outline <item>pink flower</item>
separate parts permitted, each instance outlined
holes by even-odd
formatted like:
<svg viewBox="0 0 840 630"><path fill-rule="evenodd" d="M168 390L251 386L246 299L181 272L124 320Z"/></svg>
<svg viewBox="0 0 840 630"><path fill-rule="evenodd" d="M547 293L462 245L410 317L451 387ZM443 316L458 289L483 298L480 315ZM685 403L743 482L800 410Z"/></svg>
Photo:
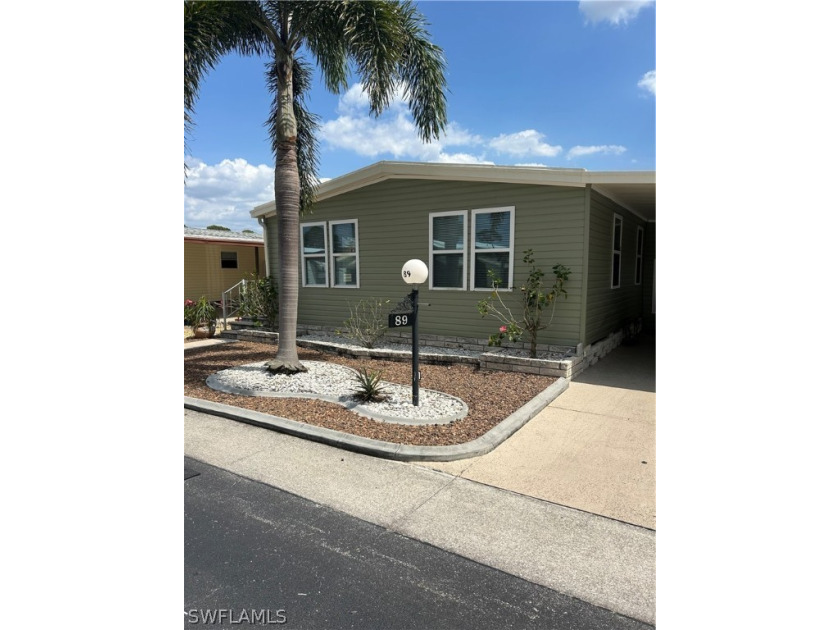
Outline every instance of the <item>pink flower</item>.
<svg viewBox="0 0 840 630"><path fill-rule="evenodd" d="M499 330L502 333L506 333L507 331L507 326L504 325L500 327Z"/></svg>

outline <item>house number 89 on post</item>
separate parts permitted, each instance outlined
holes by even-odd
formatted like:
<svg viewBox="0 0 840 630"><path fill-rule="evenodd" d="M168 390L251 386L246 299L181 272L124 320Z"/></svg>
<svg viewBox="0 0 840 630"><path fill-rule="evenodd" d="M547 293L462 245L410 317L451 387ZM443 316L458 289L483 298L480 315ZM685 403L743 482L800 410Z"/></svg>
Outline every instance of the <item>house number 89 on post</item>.
<svg viewBox="0 0 840 630"><path fill-rule="evenodd" d="M414 322L413 314L409 313L402 313L400 314L389 314L388 319L388 328L411 326L415 323Z"/></svg>

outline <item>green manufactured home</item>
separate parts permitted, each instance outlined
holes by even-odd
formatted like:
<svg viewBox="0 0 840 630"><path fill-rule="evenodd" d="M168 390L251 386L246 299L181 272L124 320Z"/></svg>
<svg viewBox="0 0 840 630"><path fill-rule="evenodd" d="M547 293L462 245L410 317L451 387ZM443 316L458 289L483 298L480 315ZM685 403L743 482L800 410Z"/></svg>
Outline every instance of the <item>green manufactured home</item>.
<svg viewBox="0 0 840 630"><path fill-rule="evenodd" d="M496 320L481 317L476 306L490 288L489 268L505 279L512 290L506 303L514 307L527 270L522 260L525 251L532 248L537 265L548 274L556 262L571 268L567 299L558 302L551 327L540 332L539 343L583 348L621 330L628 322L642 319L647 329L653 328L655 308L655 171L597 172L575 169L393 162L380 162L321 184L313 212L301 217L300 285L298 321L301 326L334 330L349 316L349 305L374 297L399 302L411 289L401 278L402 265L411 258L423 260L429 268L429 278L420 288L422 307L419 326L420 335L485 339L499 328ZM264 227L269 275L278 265L276 211L272 201L250 212Z"/></svg>

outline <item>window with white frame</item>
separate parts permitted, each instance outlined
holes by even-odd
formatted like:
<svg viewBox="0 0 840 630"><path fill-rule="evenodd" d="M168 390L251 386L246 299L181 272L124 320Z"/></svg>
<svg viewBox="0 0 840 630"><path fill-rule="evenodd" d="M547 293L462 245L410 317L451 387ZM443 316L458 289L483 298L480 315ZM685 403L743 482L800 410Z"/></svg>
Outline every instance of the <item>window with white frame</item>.
<svg viewBox="0 0 840 630"><path fill-rule="evenodd" d="M467 215L466 211L431 213L429 217L430 253L429 285L431 289L459 289L464 290L466 286L466 263Z"/></svg>
<svg viewBox="0 0 840 630"><path fill-rule="evenodd" d="M471 289L476 290L493 289L493 278L500 280L500 288L512 288L513 273L514 207L499 208L478 209L472 211L471 256Z"/></svg>
<svg viewBox="0 0 840 630"><path fill-rule="evenodd" d="M611 288L620 288L621 253L622 233L623 218L619 215L615 213L614 218L612 236L613 249L612 258Z"/></svg>
<svg viewBox="0 0 840 630"><path fill-rule="evenodd" d="M642 283L642 262L643 244L644 230L640 225L637 229L636 252L635 282L636 286Z"/></svg>
<svg viewBox="0 0 840 630"><path fill-rule="evenodd" d="M331 287L357 288L359 284L358 271L358 245L357 234L358 220L350 220L329 222L331 241L330 254L332 262L331 269Z"/></svg>
<svg viewBox="0 0 840 630"><path fill-rule="evenodd" d="M303 287L328 287L327 266L327 225L325 221L316 223L305 223L300 225L301 235L301 258Z"/></svg>
<svg viewBox="0 0 840 630"><path fill-rule="evenodd" d="M358 221L354 219L326 222L303 223L300 227L302 287L326 287L359 288L358 269Z"/></svg>

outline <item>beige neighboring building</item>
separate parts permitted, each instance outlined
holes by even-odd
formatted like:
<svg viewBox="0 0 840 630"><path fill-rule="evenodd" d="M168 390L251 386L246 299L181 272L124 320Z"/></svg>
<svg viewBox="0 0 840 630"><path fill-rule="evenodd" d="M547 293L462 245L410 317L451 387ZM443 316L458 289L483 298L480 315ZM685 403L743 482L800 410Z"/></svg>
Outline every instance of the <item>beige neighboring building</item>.
<svg viewBox="0 0 840 630"><path fill-rule="evenodd" d="M184 299L198 300L203 295L211 302L221 300L222 293L244 279L250 279L255 272L260 277L266 276L265 249L262 234L191 228L184 227Z"/></svg>

